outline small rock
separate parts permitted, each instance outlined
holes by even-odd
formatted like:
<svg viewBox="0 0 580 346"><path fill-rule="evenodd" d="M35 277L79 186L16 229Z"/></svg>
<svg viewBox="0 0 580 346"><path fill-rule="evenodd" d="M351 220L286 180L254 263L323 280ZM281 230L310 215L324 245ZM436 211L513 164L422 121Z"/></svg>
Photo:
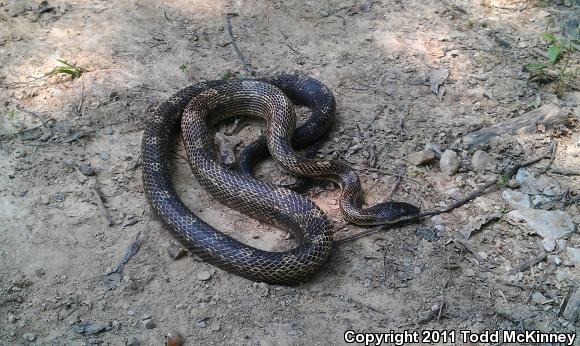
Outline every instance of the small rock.
<svg viewBox="0 0 580 346"><path fill-rule="evenodd" d="M155 326L155 324L153 320L151 319L147 319L142 321L143 327L146 329L153 329Z"/></svg>
<svg viewBox="0 0 580 346"><path fill-rule="evenodd" d="M183 310L187 309L187 304L178 304L174 307L178 310Z"/></svg>
<svg viewBox="0 0 580 346"><path fill-rule="evenodd" d="M574 232L575 226L570 215L562 211L549 211L537 209L523 209L511 211L506 215L506 220L513 223L525 222L528 227L544 238L549 237L556 239L563 237Z"/></svg>
<svg viewBox="0 0 580 346"><path fill-rule="evenodd" d="M109 159L110 156L109 153L105 152L101 152L100 155L100 159L104 161L110 160Z"/></svg>
<svg viewBox="0 0 580 346"><path fill-rule="evenodd" d="M459 188L452 188L446 191L445 190L445 194L451 198L458 201L464 198L464 195Z"/></svg>
<svg viewBox="0 0 580 346"><path fill-rule="evenodd" d="M423 150L413 153L408 156L407 161L416 166L418 166L429 162L435 159L435 153L431 150Z"/></svg>
<svg viewBox="0 0 580 346"><path fill-rule="evenodd" d="M258 283L254 283L253 286L256 291L258 291L258 294L262 297L267 297L269 294L269 287L266 283L262 282Z"/></svg>
<svg viewBox="0 0 580 346"><path fill-rule="evenodd" d="M475 274L474 270L470 268L467 268L463 270L463 274L464 272L465 276L470 277L474 277L475 275Z"/></svg>
<svg viewBox="0 0 580 346"><path fill-rule="evenodd" d="M21 336L26 340L32 342L36 340L36 336L32 333L25 333Z"/></svg>
<svg viewBox="0 0 580 346"><path fill-rule="evenodd" d="M561 256L555 256L553 260L554 264L557 266L561 265L562 261L560 257Z"/></svg>
<svg viewBox="0 0 580 346"><path fill-rule="evenodd" d="M9 314L7 318L8 322L10 323L14 323L16 322L16 318L13 314Z"/></svg>
<svg viewBox="0 0 580 346"><path fill-rule="evenodd" d="M211 279L212 275L209 271L205 270L207 271L202 271L197 274L197 276L198 280L203 281L207 281Z"/></svg>
<svg viewBox="0 0 580 346"><path fill-rule="evenodd" d="M474 154L472 160L472 164L476 172L482 172L486 170L487 168L491 166L493 160L492 159L489 154L481 150L477 150Z"/></svg>
<svg viewBox="0 0 580 346"><path fill-rule="evenodd" d="M578 248L568 247L567 249L568 255L571 261L574 265L575 267L580 268L580 248Z"/></svg>
<svg viewBox="0 0 580 346"><path fill-rule="evenodd" d="M563 252L567 247L567 241L564 239L557 239L556 242L558 251Z"/></svg>
<svg viewBox="0 0 580 346"><path fill-rule="evenodd" d="M127 346L139 346L140 344L139 340L135 337L133 336L131 336L126 339L125 344Z"/></svg>
<svg viewBox="0 0 580 346"><path fill-rule="evenodd" d="M133 316L135 312L132 310L128 310L127 313L129 316Z"/></svg>
<svg viewBox="0 0 580 346"><path fill-rule="evenodd" d="M521 192L507 189L502 192L503 199L504 199L512 209L521 209L530 208L530 200L528 195Z"/></svg>
<svg viewBox="0 0 580 346"><path fill-rule="evenodd" d="M580 322L580 287L577 287L572 293L569 298L567 303L563 311L562 316L573 323Z"/></svg>
<svg viewBox="0 0 580 346"><path fill-rule="evenodd" d="M120 330L121 324L121 322L116 320L113 320L111 324L112 328L116 331Z"/></svg>
<svg viewBox="0 0 580 346"><path fill-rule="evenodd" d="M90 163L84 163L80 165L79 168L82 174L83 174L86 176L94 176L96 173L95 169L92 167Z"/></svg>
<svg viewBox="0 0 580 346"><path fill-rule="evenodd" d="M454 175L458 171L459 167L459 163L456 152L451 150L446 150L442 155L439 163L441 171L446 174L450 176Z"/></svg>
<svg viewBox="0 0 580 346"><path fill-rule="evenodd" d="M516 188L520 187L520 184L518 180L514 178L513 178L508 181L508 187L512 189L516 189Z"/></svg>
<svg viewBox="0 0 580 346"><path fill-rule="evenodd" d="M536 304L546 304L552 301L553 300L548 299L541 293L537 291L536 291L532 293L532 298L531 296L532 302L534 302Z"/></svg>
<svg viewBox="0 0 580 346"><path fill-rule="evenodd" d="M152 319L152 316L149 314L143 314L141 318L142 321L149 320L147 319Z"/></svg>
<svg viewBox="0 0 580 346"><path fill-rule="evenodd" d="M70 159L64 159L63 162L64 165L68 167L73 168L76 166L76 162L75 164L74 160Z"/></svg>
<svg viewBox="0 0 580 346"><path fill-rule="evenodd" d="M166 249L167 253L171 259L176 260L186 255L187 252L184 247L183 247L179 244L175 243L171 243Z"/></svg>
<svg viewBox="0 0 580 346"><path fill-rule="evenodd" d="M433 152L434 152L436 157L439 158L441 157L442 153L440 146L436 144L432 143L428 143L424 145L424 150L429 150Z"/></svg>
<svg viewBox="0 0 580 346"><path fill-rule="evenodd" d="M438 237L437 233L435 232L436 226L434 228L422 227L417 228L416 233L418 235L424 239L430 242L437 241ZM436 225L442 227L444 227L440 225Z"/></svg>
<svg viewBox="0 0 580 346"><path fill-rule="evenodd" d="M212 325L211 330L213 331L217 331L221 330L221 326L218 324L216 325Z"/></svg>
<svg viewBox="0 0 580 346"><path fill-rule="evenodd" d="M556 243L554 239L550 237L547 237L542 240L542 244L544 248L547 252L552 252L554 251L556 247Z"/></svg>
<svg viewBox="0 0 580 346"><path fill-rule="evenodd" d="M103 133L106 135L112 135L113 133L113 129L111 127L107 127L103 129Z"/></svg>

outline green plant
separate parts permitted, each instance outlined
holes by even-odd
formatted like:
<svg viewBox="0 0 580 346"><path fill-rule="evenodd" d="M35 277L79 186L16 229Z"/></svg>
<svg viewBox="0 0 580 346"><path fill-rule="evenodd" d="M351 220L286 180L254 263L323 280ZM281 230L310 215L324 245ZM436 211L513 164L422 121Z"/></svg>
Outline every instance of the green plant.
<svg viewBox="0 0 580 346"><path fill-rule="evenodd" d="M540 62L525 64L523 69L531 73L529 80L539 83L548 83L553 81L557 81L556 92L559 97L566 91L568 85L575 77L577 70L569 68L570 61L570 57L577 48L579 42L573 39L561 38L556 37L553 33L548 32L544 32L542 37L548 41L545 56L547 62Z"/></svg>
<svg viewBox="0 0 580 346"><path fill-rule="evenodd" d="M187 64L183 64L179 66L179 68L182 72L186 72L186 71L188 67L188 65Z"/></svg>
<svg viewBox="0 0 580 346"><path fill-rule="evenodd" d="M88 72L88 70L78 66L74 64L69 63L65 60L59 59L55 59L60 63L64 65L58 66L52 69L50 72L46 73L46 76L54 76L60 74L66 74L71 76L71 80L73 80L80 77L84 72Z"/></svg>
<svg viewBox="0 0 580 346"><path fill-rule="evenodd" d="M16 110L13 109L9 111L8 115L8 119L11 125L14 126L14 124L16 117L18 113Z"/></svg>

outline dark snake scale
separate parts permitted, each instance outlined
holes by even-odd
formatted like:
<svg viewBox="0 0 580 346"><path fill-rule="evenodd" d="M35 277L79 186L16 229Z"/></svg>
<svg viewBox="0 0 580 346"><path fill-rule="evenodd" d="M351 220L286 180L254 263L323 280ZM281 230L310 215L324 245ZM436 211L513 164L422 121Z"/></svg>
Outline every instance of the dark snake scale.
<svg viewBox="0 0 580 346"><path fill-rule="evenodd" d="M419 211L417 207L404 202L383 202L368 208L361 208L362 188L358 177L352 168L340 160L316 160L300 156L293 150L309 147L327 132L334 117L335 101L331 91L317 80L298 74L281 74L273 77L248 80L202 82L183 89L161 104L147 123L142 142L143 179L145 192L152 208L167 227L193 254L218 267L251 280L273 284L293 285L307 280L323 265L332 247L332 225L320 208L307 198L288 189L257 180L250 173L252 165L270 153L285 170L299 176L333 181L343 189L339 201L341 211L349 222L362 225L390 224L413 218ZM260 220L288 230L299 240L299 246L284 252L265 251L244 244L210 226L190 211L178 197L169 178L168 155L172 137L181 129L188 158L196 178L213 196L224 204ZM228 117L247 116L263 118L267 124L267 136L259 139L242 152L240 171L233 171L220 164L215 157L209 128ZM296 117L292 103L309 107L313 114L303 125L296 129Z"/></svg>

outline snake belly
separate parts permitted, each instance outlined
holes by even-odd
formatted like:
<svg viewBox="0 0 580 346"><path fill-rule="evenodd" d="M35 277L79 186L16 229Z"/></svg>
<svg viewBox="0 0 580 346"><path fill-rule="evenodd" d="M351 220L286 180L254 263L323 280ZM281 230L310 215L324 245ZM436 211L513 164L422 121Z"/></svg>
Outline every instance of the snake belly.
<svg viewBox="0 0 580 346"><path fill-rule="evenodd" d="M264 203L264 192L269 191L280 200L286 201L287 210L273 210L267 221L272 222L293 232L302 243L291 251L273 252L257 249L240 242L210 226L190 211L179 198L169 178L168 165L168 151L171 140L179 126L183 110L192 99L205 91L231 82L218 80L199 83L180 90L157 108L153 116L147 123L142 142L143 183L147 198L152 208L173 235L177 238L194 254L211 264L227 271L254 281L274 284L293 285L308 280L321 266L328 256L332 245L332 228L330 222L316 205L306 198L275 186L261 183L249 176L244 177L236 176L235 179L244 179L244 186L252 186ZM295 144L306 146L328 130L334 111L335 103L331 92L321 83L309 77L293 74L282 74L269 78L264 78L259 80L275 85L291 96L295 103L307 105L313 109L313 116L295 132ZM265 145L258 140L257 149ZM256 215L250 209L249 214Z"/></svg>

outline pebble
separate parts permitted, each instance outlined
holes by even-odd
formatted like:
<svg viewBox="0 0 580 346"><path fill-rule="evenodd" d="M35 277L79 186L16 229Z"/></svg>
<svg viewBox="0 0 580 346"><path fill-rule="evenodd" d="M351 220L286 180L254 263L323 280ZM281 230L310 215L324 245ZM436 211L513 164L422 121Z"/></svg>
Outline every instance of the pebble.
<svg viewBox="0 0 580 346"><path fill-rule="evenodd" d="M120 330L121 324L121 322L116 320L115 320L113 321L112 321L111 325L113 329L117 331Z"/></svg>
<svg viewBox="0 0 580 346"><path fill-rule="evenodd" d="M101 152L100 155L100 159L104 161L110 160L109 159L110 156L109 153L105 152Z"/></svg>
<svg viewBox="0 0 580 346"><path fill-rule="evenodd" d="M24 339L31 342L36 340L36 336L32 333L24 333L22 336Z"/></svg>
<svg viewBox="0 0 580 346"><path fill-rule="evenodd" d="M142 321L143 327L146 329L153 329L155 326L155 324L153 320L151 319L147 319Z"/></svg>
<svg viewBox="0 0 580 346"><path fill-rule="evenodd" d="M16 322L16 318L13 314L9 314L7 318L8 322L10 323L14 323Z"/></svg>
<svg viewBox="0 0 580 346"><path fill-rule="evenodd" d="M507 189L502 192L502 198L507 202L511 209L521 209L530 208L531 204L530 203L530 199L528 195L521 192Z"/></svg>
<svg viewBox="0 0 580 346"><path fill-rule="evenodd" d="M82 174L83 174L86 176L94 176L96 173L95 169L92 167L90 163L84 163L80 165L79 168Z"/></svg>
<svg viewBox="0 0 580 346"><path fill-rule="evenodd" d="M452 188L446 191L445 192L446 195L455 200L460 200L464 198L464 195L459 188Z"/></svg>
<svg viewBox="0 0 580 346"><path fill-rule="evenodd" d="M424 145L424 150L428 150L434 152L438 158L441 157L442 153L440 146L436 144L432 143L428 143Z"/></svg>
<svg viewBox="0 0 580 346"><path fill-rule="evenodd" d="M216 325L212 325L211 330L213 331L217 331L221 330L221 326L218 324Z"/></svg>
<svg viewBox="0 0 580 346"><path fill-rule="evenodd" d="M439 163L441 171L446 174L450 176L454 175L458 171L459 167L459 163L456 151L446 150L442 155Z"/></svg>
<svg viewBox="0 0 580 346"><path fill-rule="evenodd" d="M128 310L127 313L129 316L133 316L135 312L132 310Z"/></svg>
<svg viewBox="0 0 580 346"><path fill-rule="evenodd" d="M580 268L580 248L567 247L569 248L567 249L568 255L573 264L578 268Z"/></svg>
<svg viewBox="0 0 580 346"><path fill-rule="evenodd" d="M557 266L561 265L562 261L560 257L561 256L555 256L553 260L554 264Z"/></svg>
<svg viewBox="0 0 580 346"><path fill-rule="evenodd" d="M554 251L556 247L556 243L554 239L551 237L547 237L542 240L542 244L544 248L547 252L552 252Z"/></svg>
<svg viewBox="0 0 580 346"><path fill-rule="evenodd" d="M176 260L186 255L187 252L184 247L183 247L179 244L175 243L171 243L166 249L167 253L171 259Z"/></svg>
<svg viewBox="0 0 580 346"><path fill-rule="evenodd" d="M269 294L269 286L265 283L261 282L259 283L255 283L253 284L253 288L256 290L261 297L267 297Z"/></svg>
<svg viewBox="0 0 580 346"><path fill-rule="evenodd" d="M485 171L488 167L490 167L492 163L492 159L488 153L484 151L480 150L477 150L474 154L472 158L472 164L476 172L481 172Z"/></svg>
<svg viewBox="0 0 580 346"><path fill-rule="evenodd" d="M565 308L562 314L564 318L574 323L579 322L580 320L580 287L577 287L571 295Z"/></svg>
<svg viewBox="0 0 580 346"><path fill-rule="evenodd" d="M463 271L465 275L465 276L470 277L474 277L475 275L475 273L473 269L467 268L463 270Z"/></svg>
<svg viewBox="0 0 580 346"><path fill-rule="evenodd" d="M207 281L211 279L212 275L209 271L205 270L207 271L202 271L197 274L197 276L198 280L203 281Z"/></svg>
<svg viewBox="0 0 580 346"><path fill-rule="evenodd" d="M561 238L574 232L575 226L570 215L562 211L549 211L537 209L523 209L511 211L506 216L507 221L518 223L525 222L528 228L534 231L539 235L545 238L548 237L555 239Z"/></svg>
<svg viewBox="0 0 580 346"><path fill-rule="evenodd" d="M178 310L183 310L187 309L188 305L187 307L187 304L178 304L174 307Z"/></svg>
<svg viewBox="0 0 580 346"><path fill-rule="evenodd" d="M70 159L64 159L63 162L64 165L68 167L73 168L76 166L76 162L75 164L74 160Z"/></svg>
<svg viewBox="0 0 580 346"><path fill-rule="evenodd" d="M112 135L113 133L113 129L110 127L106 127L103 131L104 134L107 135Z"/></svg>
<svg viewBox="0 0 580 346"><path fill-rule="evenodd" d="M131 336L126 339L125 344L127 346L139 346L140 344L139 340L135 337L133 336Z"/></svg>
<svg viewBox="0 0 580 346"><path fill-rule="evenodd" d="M407 161L416 166L417 166L433 161L435 158L435 153L431 150L422 150L411 154L407 157Z"/></svg>

